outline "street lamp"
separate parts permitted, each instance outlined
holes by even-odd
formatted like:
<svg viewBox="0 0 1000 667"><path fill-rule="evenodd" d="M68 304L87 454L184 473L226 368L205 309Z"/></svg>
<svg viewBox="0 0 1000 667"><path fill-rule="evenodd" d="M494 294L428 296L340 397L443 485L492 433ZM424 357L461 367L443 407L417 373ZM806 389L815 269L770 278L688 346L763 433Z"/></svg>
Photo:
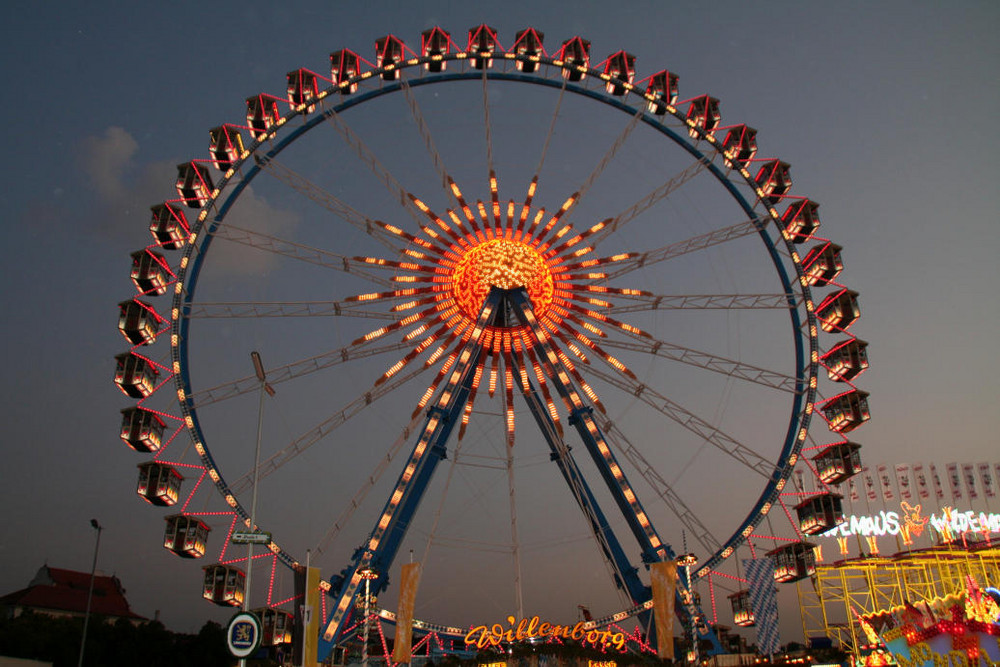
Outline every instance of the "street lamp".
<svg viewBox="0 0 1000 667"><path fill-rule="evenodd" d="M259 470L259 463L262 434L262 423L265 392L272 397L276 391L267 383L264 369L260 355L257 351L252 351L251 356L256 376L260 383L256 445L255 450L255 458L253 470L253 485L249 532L256 533L256 511L258 492ZM248 549L243 606L243 611L249 611L252 575L253 539L248 541ZM240 664L246 665L246 659L241 657Z"/></svg>
<svg viewBox="0 0 1000 667"><path fill-rule="evenodd" d="M81 642L78 661L78 667L82 667L92 601L97 560L98 556L101 532L103 528L99 522L95 519L91 519L90 524L97 532L93 561L90 580L86 609Z"/></svg>
<svg viewBox="0 0 1000 667"><path fill-rule="evenodd" d="M368 667L368 650L371 604L370 584L371 580L376 579L378 575L376 571L368 566L358 572L358 573L365 582L364 617L363 639L362 654L362 667Z"/></svg>
<svg viewBox="0 0 1000 667"><path fill-rule="evenodd" d="M685 581L686 595L684 601L687 612L687 618L688 630L690 634L691 648L688 654L688 658L689 662L694 663L698 661L699 654L697 630L696 626L694 594L692 590L691 573L691 568L697 564L697 557L692 553L688 553L677 556L676 560L677 564L681 567Z"/></svg>

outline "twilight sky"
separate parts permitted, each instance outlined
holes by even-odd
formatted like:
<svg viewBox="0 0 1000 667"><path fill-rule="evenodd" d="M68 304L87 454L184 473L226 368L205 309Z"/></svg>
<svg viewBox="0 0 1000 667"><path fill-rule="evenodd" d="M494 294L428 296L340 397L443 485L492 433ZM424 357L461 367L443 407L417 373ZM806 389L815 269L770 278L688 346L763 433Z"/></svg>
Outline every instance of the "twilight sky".
<svg viewBox="0 0 1000 667"><path fill-rule="evenodd" d="M0 547L0 593L22 588L42 563L86 571L93 555L92 516L104 524L99 568L122 578L135 612L151 617L158 609L169 628L188 632L231 613L200 600L200 565L215 561L228 525L215 525L204 561L182 561L160 548L164 513L135 498L136 465L145 460L118 441L119 411L130 403L112 384L114 356L128 348L116 329L117 303L133 296L128 254L148 245L149 206L171 197L176 163L208 156L208 129L223 122L242 123L245 97L265 91L283 97L286 73L302 66L327 75L329 52L347 47L374 61L373 39L392 32L417 49L421 30L440 24L462 45L469 26L494 25L505 47L518 29L531 26L545 33L549 53L574 34L591 40L593 64L622 48L636 55L637 79L666 68L680 75L680 100L707 93L721 99L722 125L745 123L758 129L759 154L791 163L794 193L821 202L822 236L844 247L844 284L860 293L862 317L850 332L870 343L871 367L856 383L871 394L872 421L854 434L866 463L998 461L997 414L1000 302L992 290L1000 277L997 174L1000 52L1000 8L992 2L699 3L695 2L303 3L290 9L254 1L237 3L174 2L154 10L131 2L15 3L3 44L3 137L8 164L4 187L2 326L5 371L0 501L8 526ZM390 397L365 428L301 459L261 487L262 522L301 556L322 538L384 449L366 447L383 425L390 443L431 376ZM428 552L451 576L427 574L420 602L452 623L497 621L513 611L484 582L510 558L497 552L492 531L510 531L506 479L483 481L472 465L455 473L454 515L442 514L441 545ZM591 590L588 581L608 579L577 514L568 522L542 448L520 468L519 526L532 588L524 611L562 620L586 603L600 613L617 610L607 590ZM271 367L340 347L378 324L317 321L297 324L304 351L290 349L281 323L198 323L192 344L195 383L222 383L250 374L249 350L258 349ZM328 289L330 274L286 275L271 257L229 251L220 244L204 275L203 301L330 300L360 292L352 285ZM497 142L501 197L518 199L538 159L556 96L509 85L490 98ZM629 120L621 114L582 104L565 108L540 190L551 212L584 180ZM482 97L431 86L417 97L448 167L473 200L484 197ZM283 443L357 396L396 356L282 387L265 409L266 440ZM391 173L421 197L435 179L404 101L397 95L347 119ZM747 513L752 484L737 471L692 451L663 456L661 473L714 523ZM257 182L241 202L241 225L335 251L354 237L332 240L311 226L326 213L273 182ZM413 226L357 162L328 158L344 144L331 130L288 160L326 188L350 193L366 215ZM755 313L735 313L670 330L678 341L773 367L790 363ZM637 285L661 293L732 293L748 285L767 265L763 251L736 246L663 275L676 286ZM756 394L724 384L702 386L679 370L670 379L678 394L752 443L775 430ZM207 417L225 476L234 481L251 466L257 397L250 395ZM656 185L645 177L664 164L637 136L609 170L612 185L595 186L592 210L618 210ZM648 249L691 236L698 223L720 228L720 189L697 183L664 206L684 230L666 241L640 225L620 238L625 248ZM652 439L663 425L626 401L611 411L636 439ZM346 538L320 564L327 579L356 544ZM466 439L496 445L495 426L486 418ZM800 630L797 611L785 600L782 628L789 640ZM479 588L488 592L472 620L457 613ZM813 426L818 445L831 438L821 423ZM208 509L220 503L206 493L196 499ZM444 211L441 191L426 197ZM441 490L425 503L433 515ZM672 327L666 315L648 326ZM476 561L467 580L455 574Z"/></svg>

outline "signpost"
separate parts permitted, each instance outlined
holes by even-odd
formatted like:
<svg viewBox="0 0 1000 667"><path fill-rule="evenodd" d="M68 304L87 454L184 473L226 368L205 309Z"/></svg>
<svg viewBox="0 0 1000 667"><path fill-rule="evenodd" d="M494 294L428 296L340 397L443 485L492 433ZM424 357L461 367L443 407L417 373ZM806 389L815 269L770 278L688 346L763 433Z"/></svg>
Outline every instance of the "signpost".
<svg viewBox="0 0 1000 667"><path fill-rule="evenodd" d="M237 614L231 619L227 628L226 636L228 649L233 656L242 659L254 653L260 645L262 633L260 621L255 614L248 612L242 612Z"/></svg>
<svg viewBox="0 0 1000 667"><path fill-rule="evenodd" d="M254 544L265 545L271 542L271 534L267 532L234 532L231 537L231 542L238 544Z"/></svg>

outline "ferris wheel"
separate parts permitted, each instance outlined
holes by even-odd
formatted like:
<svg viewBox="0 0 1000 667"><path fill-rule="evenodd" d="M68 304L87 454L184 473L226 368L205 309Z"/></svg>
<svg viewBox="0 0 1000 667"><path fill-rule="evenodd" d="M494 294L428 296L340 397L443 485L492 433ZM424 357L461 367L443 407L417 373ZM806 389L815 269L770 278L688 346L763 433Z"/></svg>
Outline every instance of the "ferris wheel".
<svg viewBox="0 0 1000 667"><path fill-rule="evenodd" d="M246 97L245 118L210 129L207 156L178 165L176 196L151 207L152 244L131 255L135 295L119 304L119 328L131 348L117 357L115 383L134 403L122 411L121 439L152 459L139 465L138 495L167 510L164 548L186 559L218 556L204 570L206 599L224 605L294 606L296 593L275 591L278 568L305 565L307 551L327 579L322 583L321 642L329 650L357 628L357 599L365 587L392 595L393 573L407 551L425 566L421 597L434 615L419 626L441 634L464 632L472 614L529 615L581 604L606 625L649 614L649 563L674 560L686 569L678 585L678 616L715 644L716 587L731 598L740 624L748 624L739 559L768 555L778 582L809 576L816 553L808 539L844 518L839 485L860 471L859 446L846 435L869 418L867 395L852 383L868 366L866 344L847 330L859 318L858 295L839 282L842 248L818 235L818 203L792 192L791 169L786 161L757 154L756 129L722 123L719 99L705 94L682 98L676 73L662 69L639 79L633 55L621 49L599 62L579 36L546 48L543 34L528 27L506 42L489 26L472 27L461 41L439 27L421 34L419 50L391 34L376 40L373 61L347 48L330 54L329 69L289 71L283 94ZM233 541L265 545L255 556Z"/></svg>

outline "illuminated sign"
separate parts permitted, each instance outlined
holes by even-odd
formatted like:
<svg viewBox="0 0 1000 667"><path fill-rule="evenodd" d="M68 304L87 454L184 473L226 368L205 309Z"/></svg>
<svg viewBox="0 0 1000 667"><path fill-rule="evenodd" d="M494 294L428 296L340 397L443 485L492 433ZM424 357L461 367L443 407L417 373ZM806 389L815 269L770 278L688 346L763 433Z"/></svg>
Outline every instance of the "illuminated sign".
<svg viewBox="0 0 1000 667"><path fill-rule="evenodd" d="M947 538L966 533L1000 533L1000 514L970 511L959 511L949 507L943 508L940 512L929 515L922 514L921 505L912 506L904 501L901 505L902 512L890 511L881 511L876 515L863 516L853 515L846 517L844 522L832 529L821 534L824 537L846 537L854 535L873 537L888 535L902 535L906 538L918 537L928 525Z"/></svg>
<svg viewBox="0 0 1000 667"><path fill-rule="evenodd" d="M1000 643L996 640L1000 633L1000 592L993 588L982 588L969 576L964 592L922 601L916 605L909 603L862 616L860 620L868 640L873 643L880 640L893 655L897 664L903 667L970 667L1000 664Z"/></svg>
<svg viewBox="0 0 1000 667"><path fill-rule="evenodd" d="M248 612L242 612L235 615L230 621L226 632L227 645L231 654L235 657L244 658L254 653L260 645L262 633L260 621L255 614Z"/></svg>
<svg viewBox="0 0 1000 667"><path fill-rule="evenodd" d="M505 642L509 643L534 639L571 639L603 648L610 644L619 650L623 650L625 645L625 635L621 632L615 632L608 629L588 628L586 622L579 622L574 625L561 625L541 622L538 616L518 620L513 616L507 616L508 628L499 623L490 626L484 625L475 626L465 635L465 644L474 645L479 649L490 647L499 647Z"/></svg>

